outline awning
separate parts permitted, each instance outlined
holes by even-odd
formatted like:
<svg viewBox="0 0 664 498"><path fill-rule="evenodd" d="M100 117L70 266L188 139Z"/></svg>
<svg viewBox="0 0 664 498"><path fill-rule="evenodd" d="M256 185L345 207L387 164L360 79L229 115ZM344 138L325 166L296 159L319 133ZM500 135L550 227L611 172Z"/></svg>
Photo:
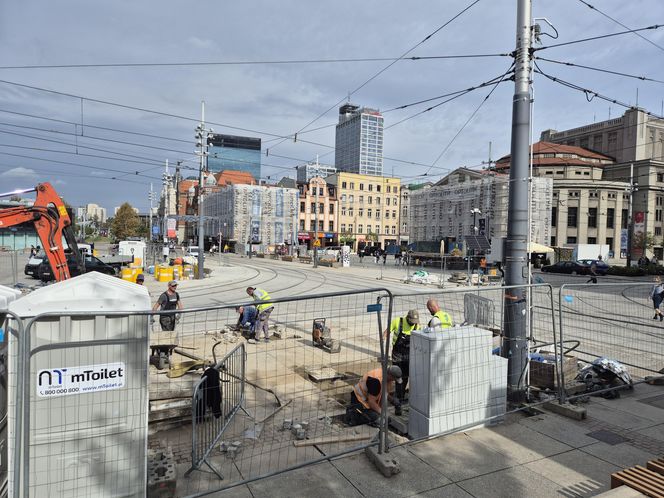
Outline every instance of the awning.
<svg viewBox="0 0 664 498"><path fill-rule="evenodd" d="M299 232L298 235L298 239L307 240L308 240L311 238L309 234L310 233L303 232Z"/></svg>
<svg viewBox="0 0 664 498"><path fill-rule="evenodd" d="M528 252L531 253L553 253L554 249L550 247L540 244L534 242L530 242L528 246Z"/></svg>

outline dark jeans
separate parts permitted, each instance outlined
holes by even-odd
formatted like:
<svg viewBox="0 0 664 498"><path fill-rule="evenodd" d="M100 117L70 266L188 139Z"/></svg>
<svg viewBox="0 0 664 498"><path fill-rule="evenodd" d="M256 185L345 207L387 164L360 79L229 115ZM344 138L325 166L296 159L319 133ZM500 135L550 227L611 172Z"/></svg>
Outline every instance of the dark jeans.
<svg viewBox="0 0 664 498"><path fill-rule="evenodd" d="M350 426L354 426L368 424L376 425L380 416L380 415L372 409L364 407L357 398L354 391L351 394L351 401L346 410L345 423Z"/></svg>
<svg viewBox="0 0 664 498"><path fill-rule="evenodd" d="M409 359L402 359L395 362L393 357L393 365L397 366L401 369L402 373L402 384L396 383L395 386L395 394L397 399L401 402L405 402L405 397L409 376Z"/></svg>
<svg viewBox="0 0 664 498"><path fill-rule="evenodd" d="M162 330L163 331L174 331L176 322L175 315L160 315L159 320Z"/></svg>

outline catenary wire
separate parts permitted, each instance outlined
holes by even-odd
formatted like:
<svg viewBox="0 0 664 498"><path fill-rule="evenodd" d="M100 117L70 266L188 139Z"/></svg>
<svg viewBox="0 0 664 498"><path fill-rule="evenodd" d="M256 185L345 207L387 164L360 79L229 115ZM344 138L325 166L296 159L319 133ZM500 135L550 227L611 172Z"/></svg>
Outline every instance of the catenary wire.
<svg viewBox="0 0 664 498"><path fill-rule="evenodd" d="M664 80L660 80L643 76L634 75L622 72L609 70L607 69L593 67L585 65L545 58L541 57L535 58L540 61L572 67L576 67L593 71L625 77L635 79L657 83L664 84Z"/></svg>
<svg viewBox="0 0 664 498"><path fill-rule="evenodd" d="M621 35L640 32L641 31L658 29L664 26L656 24L648 27L633 29L629 29L625 31L596 36L567 42L563 42L546 46L536 48L532 49L533 52L575 44L598 40Z"/></svg>

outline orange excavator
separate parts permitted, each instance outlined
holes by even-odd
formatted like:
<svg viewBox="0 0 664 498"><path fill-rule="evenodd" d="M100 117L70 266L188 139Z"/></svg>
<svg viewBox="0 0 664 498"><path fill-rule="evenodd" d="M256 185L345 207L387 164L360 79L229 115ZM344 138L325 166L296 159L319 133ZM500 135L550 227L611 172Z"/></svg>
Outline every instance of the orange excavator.
<svg viewBox="0 0 664 498"><path fill-rule="evenodd" d="M36 198L32 206L13 206L8 208L0 209L0 229L27 223L33 224L52 269L56 281L66 280L71 277L63 244L63 237L80 270L80 273L84 273L84 262L77 245L70 218L64 203L50 183L45 182L37 185L35 188L0 194L1 198L29 192L36 192Z"/></svg>

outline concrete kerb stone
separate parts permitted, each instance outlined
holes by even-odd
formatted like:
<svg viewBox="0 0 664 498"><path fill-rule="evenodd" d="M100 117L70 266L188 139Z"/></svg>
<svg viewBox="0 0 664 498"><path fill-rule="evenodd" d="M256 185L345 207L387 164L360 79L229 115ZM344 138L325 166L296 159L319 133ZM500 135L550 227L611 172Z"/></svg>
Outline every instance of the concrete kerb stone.
<svg viewBox="0 0 664 498"><path fill-rule="evenodd" d="M383 475L383 476L388 478L399 473L401 469L397 460L389 453L379 453L378 447L374 446L370 446L365 449L365 453L369 459Z"/></svg>
<svg viewBox="0 0 664 498"><path fill-rule="evenodd" d="M561 404L556 401L552 401L544 403L543 407L550 411L566 417L571 418L575 420L584 420L587 415L587 411L584 407L580 407L569 403L565 403Z"/></svg>

